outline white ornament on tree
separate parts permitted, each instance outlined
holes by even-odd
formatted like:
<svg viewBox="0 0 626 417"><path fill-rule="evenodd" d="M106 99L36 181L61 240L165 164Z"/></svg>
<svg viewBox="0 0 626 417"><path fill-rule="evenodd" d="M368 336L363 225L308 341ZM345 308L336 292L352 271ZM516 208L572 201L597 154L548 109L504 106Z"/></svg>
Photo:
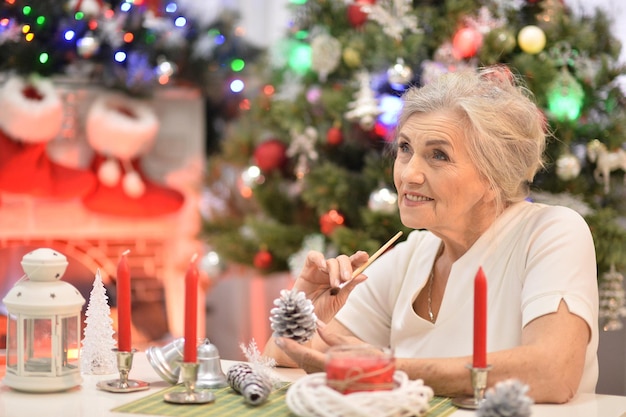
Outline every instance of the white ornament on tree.
<svg viewBox="0 0 626 417"><path fill-rule="evenodd" d="M568 152L564 154L559 157L556 163L556 173L559 178L564 181L568 181L576 178L580 173L581 169L581 165L579 159L574 155Z"/></svg>
<svg viewBox="0 0 626 417"><path fill-rule="evenodd" d="M328 34L323 33L316 36L311 42L312 54L311 53L312 60L311 65L313 70L317 72L321 82L326 82L328 74L332 73L338 66L341 58L342 50L340 41Z"/></svg>
<svg viewBox="0 0 626 417"><path fill-rule="evenodd" d="M98 375L107 374L113 374L118 371L114 349L116 345L116 341L113 337L114 331L112 325L113 321L110 316L110 308L107 301L108 297L99 270L96 273L86 312L84 335L82 342L81 357L81 373Z"/></svg>
<svg viewBox="0 0 626 417"><path fill-rule="evenodd" d="M587 157L592 163L596 162L596 167L593 174L596 181L604 184L604 193L608 194L610 190L610 174L612 171L620 169L626 172L626 151L624 149L620 148L614 151L609 151L604 143L600 142L597 138L588 143L587 148ZM624 175L624 181L626 184L626 173Z"/></svg>
<svg viewBox="0 0 626 417"><path fill-rule="evenodd" d="M378 115L382 112L379 108L379 104L371 85L370 75L367 71L362 71L357 74L357 78L359 83L359 89L354 96L355 100L349 103L348 106L351 109L345 113L346 119L353 122L358 122L361 128L367 131L371 130L374 126Z"/></svg>

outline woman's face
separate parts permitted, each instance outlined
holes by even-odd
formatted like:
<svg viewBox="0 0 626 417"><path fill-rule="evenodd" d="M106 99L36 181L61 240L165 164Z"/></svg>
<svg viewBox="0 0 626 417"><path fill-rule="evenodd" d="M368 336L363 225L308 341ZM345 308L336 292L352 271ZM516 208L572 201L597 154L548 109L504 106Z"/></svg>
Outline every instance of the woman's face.
<svg viewBox="0 0 626 417"><path fill-rule="evenodd" d="M397 154L394 165L394 181L398 194L398 203L402 222L408 227L419 229L427 229L443 238L458 239L470 239L483 232L493 220L493 212L494 200L486 181L482 178L470 159L467 149L465 136L459 122L460 116L452 111L443 110L430 113L416 113L407 120L399 132L397 143Z"/></svg>

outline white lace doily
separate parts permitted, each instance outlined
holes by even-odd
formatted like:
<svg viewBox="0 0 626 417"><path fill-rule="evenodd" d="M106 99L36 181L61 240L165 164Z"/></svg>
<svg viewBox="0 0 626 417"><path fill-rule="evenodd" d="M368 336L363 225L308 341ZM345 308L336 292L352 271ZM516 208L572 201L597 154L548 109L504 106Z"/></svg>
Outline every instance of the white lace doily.
<svg viewBox="0 0 626 417"><path fill-rule="evenodd" d="M325 373L314 373L299 379L289 387L286 396L286 402L290 410L299 417L334 417L338 416L347 417L398 417L421 416L425 414L429 407L429 402L434 396L433 390L429 387L424 385L423 380L410 380L404 371L395 371L394 376L395 389L387 391L377 391L357 392L344 395L327 386Z"/></svg>

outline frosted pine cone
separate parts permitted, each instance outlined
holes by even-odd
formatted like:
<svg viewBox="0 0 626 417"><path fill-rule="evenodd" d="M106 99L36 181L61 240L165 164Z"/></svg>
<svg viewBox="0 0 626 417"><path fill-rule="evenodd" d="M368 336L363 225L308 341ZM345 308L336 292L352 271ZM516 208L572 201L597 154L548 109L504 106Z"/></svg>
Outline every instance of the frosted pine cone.
<svg viewBox="0 0 626 417"><path fill-rule="evenodd" d="M271 392L272 386L270 380L259 373L254 372L247 375L243 382L242 394L246 402L251 405L258 405L266 401Z"/></svg>
<svg viewBox="0 0 626 417"><path fill-rule="evenodd" d="M232 389L238 393L242 393L247 376L254 372L251 366L245 363L237 363L229 368L227 372L227 380L229 385Z"/></svg>
<svg viewBox="0 0 626 417"><path fill-rule="evenodd" d="M274 336L279 337L287 337L302 343L308 341L313 335L316 329L316 324L317 318L314 312L314 307L311 301L305 297L304 292L298 292L294 289L290 290L281 290L280 294L280 298L274 300L275 307L271 309L270 315L271 328L274 332Z"/></svg>
<svg viewBox="0 0 626 417"><path fill-rule="evenodd" d="M518 380L513 379L509 379L498 383L492 388L486 391L484 400L480 405L477 411L477 417L529 417L531 414L531 406L534 401L525 395L529 388Z"/></svg>

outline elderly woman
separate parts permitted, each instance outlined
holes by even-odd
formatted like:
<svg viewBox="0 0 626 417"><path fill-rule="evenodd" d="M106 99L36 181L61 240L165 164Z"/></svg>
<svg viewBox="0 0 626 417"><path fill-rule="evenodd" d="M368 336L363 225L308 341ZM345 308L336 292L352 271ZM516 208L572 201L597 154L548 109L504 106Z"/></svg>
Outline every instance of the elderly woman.
<svg viewBox="0 0 626 417"><path fill-rule="evenodd" d="M265 354L275 357L281 366L299 366L310 372L323 370L324 352L330 344L365 343L390 347L395 351L397 368L431 386L439 396L473 395L467 366L471 361L473 333L473 289L475 274L482 267L488 282L488 363L493 366L488 376L489 385L513 377L529 385L529 395L538 403L565 403L578 392L594 392L597 380L598 310L597 272L594 247L589 228L580 215L569 208L528 202L529 184L541 167L546 138L544 120L527 90L517 85L511 73L501 67L446 74L430 84L406 91L395 142L394 178L402 224L417 230L371 264L364 273L351 280L352 271L367 261L368 255L363 251L326 260L322 253L311 252L294 286L313 301L320 324L316 336L304 345L283 337L268 343ZM336 297L330 290L345 282Z"/></svg>

